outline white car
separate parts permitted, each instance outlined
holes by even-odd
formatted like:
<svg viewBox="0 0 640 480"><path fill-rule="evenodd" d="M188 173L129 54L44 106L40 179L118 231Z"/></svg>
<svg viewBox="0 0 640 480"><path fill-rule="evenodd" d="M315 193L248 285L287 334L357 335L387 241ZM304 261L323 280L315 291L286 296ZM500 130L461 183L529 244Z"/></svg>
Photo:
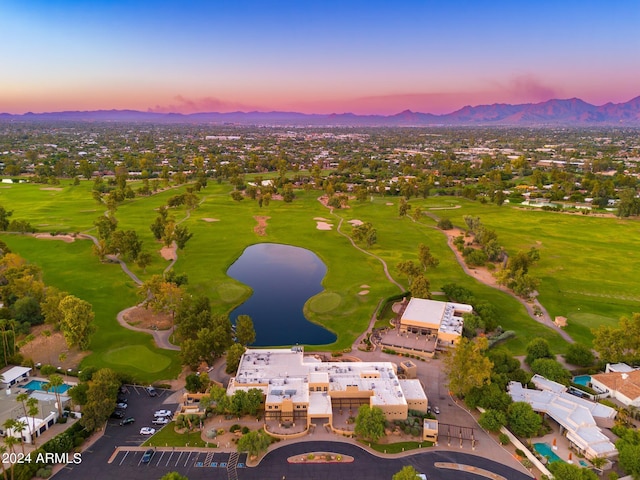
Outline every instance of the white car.
<svg viewBox="0 0 640 480"><path fill-rule="evenodd" d="M173 412L168 410L159 410L154 413L154 417L169 417L173 416Z"/></svg>
<svg viewBox="0 0 640 480"><path fill-rule="evenodd" d="M170 421L170 419L166 417L158 417L154 419L152 423L156 425L164 425L169 423Z"/></svg>
<svg viewBox="0 0 640 480"><path fill-rule="evenodd" d="M140 434L143 435L151 435L155 434L156 430L154 428L148 427L142 427L140 431Z"/></svg>

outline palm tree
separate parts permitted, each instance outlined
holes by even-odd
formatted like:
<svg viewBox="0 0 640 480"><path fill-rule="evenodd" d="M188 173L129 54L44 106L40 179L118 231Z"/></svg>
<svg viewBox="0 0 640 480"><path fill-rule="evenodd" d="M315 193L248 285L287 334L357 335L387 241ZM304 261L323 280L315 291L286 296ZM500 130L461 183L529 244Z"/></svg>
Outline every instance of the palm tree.
<svg viewBox="0 0 640 480"><path fill-rule="evenodd" d="M7 418L2 425L5 431L5 435L3 441L8 446L11 453L15 453L15 446L20 440L13 435L17 432L17 421L12 418ZM9 430L12 430L13 434L9 434Z"/></svg>
<svg viewBox="0 0 640 480"><path fill-rule="evenodd" d="M0 457L4 457L4 456L7 452L7 447L3 445L0 445ZM8 478L6 470L4 467L4 465L0 465L0 468L2 468L2 471L4 480L8 480Z"/></svg>
<svg viewBox="0 0 640 480"><path fill-rule="evenodd" d="M62 411L62 407L59 390L58 386L59 387L63 385L63 379L60 375L56 374L52 374L49 378L49 382L43 386L48 393L51 390L53 390L55 396L59 414L61 418L63 413Z"/></svg>
<svg viewBox="0 0 640 480"><path fill-rule="evenodd" d="M34 419L39 412L39 405L38 407L39 401L35 398L31 397L26 400L28 416ZM30 428L31 438L34 446L37 447L36 435L34 430L35 428L35 422L32 422Z"/></svg>

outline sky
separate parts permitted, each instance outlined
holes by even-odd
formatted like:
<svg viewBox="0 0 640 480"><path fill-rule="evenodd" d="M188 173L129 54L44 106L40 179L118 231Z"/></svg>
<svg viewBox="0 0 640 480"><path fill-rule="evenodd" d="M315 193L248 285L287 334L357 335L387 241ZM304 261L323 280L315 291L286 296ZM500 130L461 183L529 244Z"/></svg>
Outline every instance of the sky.
<svg viewBox="0 0 640 480"><path fill-rule="evenodd" d="M466 105L501 103L536 103L551 99L577 97L595 105L626 102L640 94L640 0L384 0L297 0L293 1L241 0L126 1L120 0L0 0L0 112L15 113L74 110L125 109L164 112L293 111L308 113L392 114L407 110L440 114L452 112Z"/></svg>

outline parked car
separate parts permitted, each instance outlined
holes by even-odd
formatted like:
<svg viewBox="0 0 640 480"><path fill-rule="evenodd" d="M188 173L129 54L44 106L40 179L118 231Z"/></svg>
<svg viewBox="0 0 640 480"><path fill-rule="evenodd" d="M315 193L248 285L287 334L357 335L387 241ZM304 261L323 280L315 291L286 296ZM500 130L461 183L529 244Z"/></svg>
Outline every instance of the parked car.
<svg viewBox="0 0 640 480"><path fill-rule="evenodd" d="M120 422L120 425L123 426L131 424L135 422L135 418L133 417L128 417L126 418Z"/></svg>
<svg viewBox="0 0 640 480"><path fill-rule="evenodd" d="M147 449L143 455L142 459L142 463L145 464L146 464L150 462L154 454L154 450L152 449L148 449L148 451Z"/></svg>
<svg viewBox="0 0 640 480"><path fill-rule="evenodd" d="M117 409L111 414L111 418L121 419L124 418L125 414L125 413L123 410Z"/></svg>
<svg viewBox="0 0 640 480"><path fill-rule="evenodd" d="M152 423L156 425L164 425L169 423L170 421L171 420L167 417L156 417L153 421Z"/></svg>
<svg viewBox="0 0 640 480"><path fill-rule="evenodd" d="M140 434L143 435L151 435L155 434L156 430L154 428L148 427L142 427L140 431Z"/></svg>
<svg viewBox="0 0 640 480"><path fill-rule="evenodd" d="M153 397L157 396L157 392L155 388L153 386L149 386L145 388L145 389L149 396Z"/></svg>
<svg viewBox="0 0 640 480"><path fill-rule="evenodd" d="M440 410L438 406L434 406L433 409L433 410L435 414L439 414L440 412Z"/></svg>
<svg viewBox="0 0 640 480"><path fill-rule="evenodd" d="M154 413L154 417L168 417L173 416L173 412L169 410L159 410Z"/></svg>
<svg viewBox="0 0 640 480"><path fill-rule="evenodd" d="M125 396L121 394L118 394L117 398L117 402L126 403L128 403L128 398Z"/></svg>
<svg viewBox="0 0 640 480"><path fill-rule="evenodd" d="M125 409L129 406L128 405L127 403L120 402L116 404L116 408L124 410Z"/></svg>

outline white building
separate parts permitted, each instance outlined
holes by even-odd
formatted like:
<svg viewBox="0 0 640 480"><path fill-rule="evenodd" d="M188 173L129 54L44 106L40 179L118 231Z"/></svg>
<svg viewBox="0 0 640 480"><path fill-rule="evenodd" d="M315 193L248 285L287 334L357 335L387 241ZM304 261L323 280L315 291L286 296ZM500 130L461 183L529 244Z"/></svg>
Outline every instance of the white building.
<svg viewBox="0 0 640 480"><path fill-rule="evenodd" d="M290 349L249 349L242 355L236 376L230 380L227 390L227 395L233 395L236 391L256 388L262 391L265 401L265 419L278 419L281 423L292 422L305 422L308 426L313 419L325 419L332 427L333 409L357 412L358 407L364 404L381 408L388 420L407 419L408 410L427 411L427 398L419 380L401 380L397 377L395 365L390 362L324 362L313 356L305 356L301 346Z"/></svg>
<svg viewBox="0 0 640 480"><path fill-rule="evenodd" d="M566 387L536 374L532 380L537 387L544 390L527 389L517 382L510 382L508 392L514 402L525 402L530 404L534 411L546 414L561 426L562 431L575 449L589 459L599 457L612 457L618 454L615 446L597 425L597 421L604 423L610 422L615 418L616 412L613 408L574 396L566 392Z"/></svg>

